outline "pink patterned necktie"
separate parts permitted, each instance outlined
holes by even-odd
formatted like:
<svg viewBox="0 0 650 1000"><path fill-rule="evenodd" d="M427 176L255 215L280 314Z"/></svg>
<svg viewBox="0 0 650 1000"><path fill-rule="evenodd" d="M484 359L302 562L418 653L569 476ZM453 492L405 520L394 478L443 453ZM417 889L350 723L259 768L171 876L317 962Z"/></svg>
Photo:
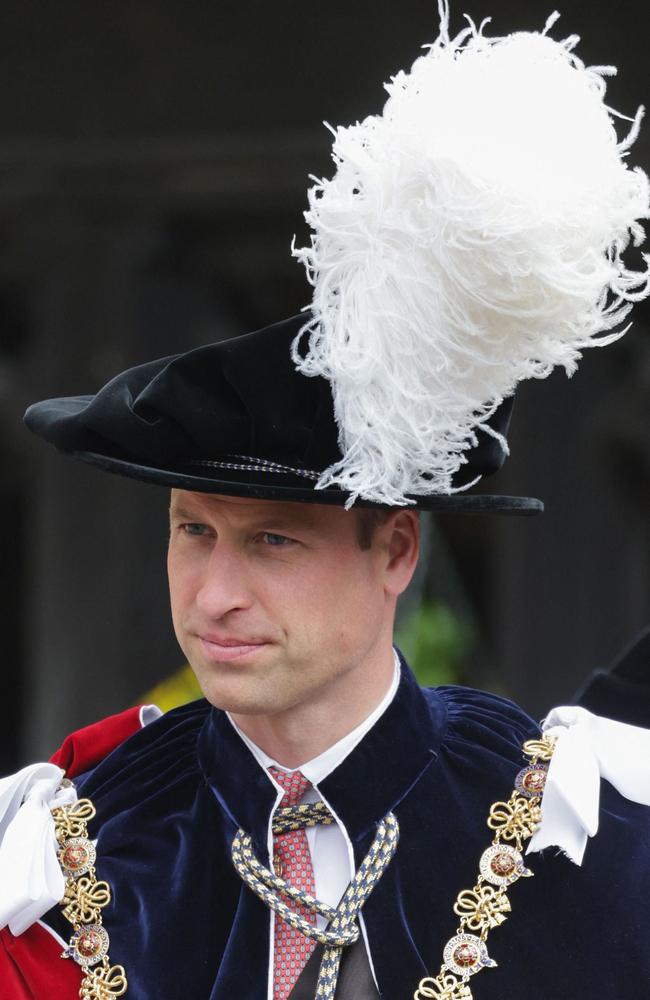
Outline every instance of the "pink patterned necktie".
<svg viewBox="0 0 650 1000"><path fill-rule="evenodd" d="M287 1000L315 946L315 942L290 926L276 914L274 938L274 1000ZM305 828L274 836L274 868L277 874L294 886L311 895L315 896L315 884L312 862ZM287 772L273 766L268 770L285 793L278 807L297 806L311 785L300 771ZM298 904L289 904L298 913L311 923L316 923L316 916Z"/></svg>

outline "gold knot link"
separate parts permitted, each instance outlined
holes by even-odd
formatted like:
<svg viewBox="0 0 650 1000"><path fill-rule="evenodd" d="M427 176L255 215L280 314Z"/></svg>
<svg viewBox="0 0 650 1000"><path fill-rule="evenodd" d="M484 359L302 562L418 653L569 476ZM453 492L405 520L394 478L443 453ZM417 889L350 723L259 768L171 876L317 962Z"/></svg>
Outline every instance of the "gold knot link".
<svg viewBox="0 0 650 1000"><path fill-rule="evenodd" d="M111 901L111 892L108 883L104 881L96 882L92 877L83 877L76 880L68 880L63 901L64 907L63 914L71 924L91 924L97 921L101 909Z"/></svg>
<svg viewBox="0 0 650 1000"><path fill-rule="evenodd" d="M124 995L127 990L127 981L124 968L119 965L109 967L103 967L96 970L88 971L81 985L79 996L82 1000L113 1000Z"/></svg>
<svg viewBox="0 0 650 1000"><path fill-rule="evenodd" d="M473 995L468 985L464 983L451 973L445 975L442 971L435 978L427 977L422 979L414 995L414 1000L473 1000Z"/></svg>
<svg viewBox="0 0 650 1000"><path fill-rule="evenodd" d="M518 795L515 791L508 802L497 802L492 805L487 823L488 827L496 832L503 840L520 842L521 840L532 836L541 819L541 809L530 800Z"/></svg>
<svg viewBox="0 0 650 1000"><path fill-rule="evenodd" d="M523 751L525 755L537 760L550 761L554 753L556 741L555 737L545 735L540 738L527 741L523 744Z"/></svg>
<svg viewBox="0 0 650 1000"><path fill-rule="evenodd" d="M61 841L68 838L85 836L87 832L86 827L88 821L96 815L95 807L89 799L79 799L74 803L51 810L54 818L57 839Z"/></svg>
<svg viewBox="0 0 650 1000"><path fill-rule="evenodd" d="M504 914L511 912L511 905L503 890L487 886L483 886L473 890L463 890L459 894L453 908L455 913L462 918L462 924L472 930L487 931L503 924L507 918Z"/></svg>

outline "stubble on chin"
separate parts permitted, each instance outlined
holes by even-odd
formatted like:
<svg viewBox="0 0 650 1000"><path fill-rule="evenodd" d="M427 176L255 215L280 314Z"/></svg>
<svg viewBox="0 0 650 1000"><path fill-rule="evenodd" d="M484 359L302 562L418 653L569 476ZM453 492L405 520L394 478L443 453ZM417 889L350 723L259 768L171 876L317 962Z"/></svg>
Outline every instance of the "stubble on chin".
<svg viewBox="0 0 650 1000"><path fill-rule="evenodd" d="M189 660L205 698L214 707L233 714L250 715L271 715L288 709L301 699L290 669L283 661L260 665L259 670L253 669L248 665L202 663L198 657Z"/></svg>

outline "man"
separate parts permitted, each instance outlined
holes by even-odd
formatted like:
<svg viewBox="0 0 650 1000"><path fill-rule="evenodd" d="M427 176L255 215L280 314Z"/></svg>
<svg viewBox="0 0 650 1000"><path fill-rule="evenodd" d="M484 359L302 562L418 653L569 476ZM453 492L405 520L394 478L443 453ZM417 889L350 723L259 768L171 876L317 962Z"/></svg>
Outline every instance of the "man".
<svg viewBox="0 0 650 1000"><path fill-rule="evenodd" d="M414 214L434 195L421 192L379 232L369 177L350 176L350 164L368 166L379 134L393 175L398 151L391 129L402 132L404 78L395 80L394 105L360 135L338 135L338 190L322 185L311 206L317 236L307 257L316 286L312 312L250 335L140 366L118 376L95 395L46 401L28 410L27 426L62 450L104 470L171 487L168 572L175 631L206 697L141 727L134 712L72 735L50 765L37 765L0 785L0 985L12 1000L50 996L110 1000L126 993L139 1000L275 1000L434 997L443 1000L642 995L650 980L645 934L650 886L647 733L570 710L556 710L544 736L519 708L493 695L460 688L421 689L391 642L395 603L411 577L418 554L418 509L535 513L538 500L464 492L504 461L513 381L558 363L573 365L579 347L623 312L645 279L622 270L620 218L605 243L609 266L581 302L579 283L593 284L593 226L576 246L558 216L540 237L543 178L536 182L525 254L520 230L513 259L519 274L504 279L503 258L492 248L480 273L480 241L494 242L487 229L474 232L475 250L463 259L473 278L451 287L460 232L428 235ZM466 50L470 77L479 63L482 90L503 86L500 63L517 53L541 75L572 70L557 110L583 99L583 77L565 45L556 66L545 35L489 45L475 31L467 47L449 40L444 12L442 38L414 73L413 101L420 101L429 69L446 72ZM548 231L563 242L561 275L576 271L550 301ZM628 185L627 212L637 211L644 186L619 160L610 184ZM555 315L555 332L531 341L536 309ZM354 230L360 216L382 244L361 249ZM444 273L435 263L424 283L419 268L436 250L449 256ZM468 193L466 172L453 173L449 196ZM604 300L609 281L620 296L612 310ZM600 773L610 779L598 809ZM587 88L599 115L603 94ZM305 323L310 334L307 354L300 347ZM426 354L431 324L440 336Z"/></svg>

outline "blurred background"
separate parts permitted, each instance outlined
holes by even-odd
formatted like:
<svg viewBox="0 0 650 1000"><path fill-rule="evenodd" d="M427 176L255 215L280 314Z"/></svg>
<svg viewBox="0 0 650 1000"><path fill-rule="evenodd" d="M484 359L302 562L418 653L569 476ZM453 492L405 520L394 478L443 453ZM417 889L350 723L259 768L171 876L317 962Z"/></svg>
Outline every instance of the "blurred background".
<svg viewBox="0 0 650 1000"><path fill-rule="evenodd" d="M52 752L66 732L131 704L183 665L169 622L165 567L166 491L105 475L56 455L22 428L25 405L44 397L92 392L123 367L268 324L296 311L310 298L302 270L290 257L290 238L303 239L308 174L330 174L329 134L321 122L345 124L381 110L383 80L412 61L438 31L433 0L328 0L327 4L238 0L48 2L0 0L0 622L2 642L0 773ZM571 383L561 373L520 390L511 435L512 458L493 483L494 491L536 495L546 502L546 515L535 519L468 517L425 518L425 560L401 611L399 638L425 682L452 681L487 687L516 699L535 716L568 699L593 668L606 665L626 640L650 619L650 314L640 306L631 333L605 353L590 351ZM638 0L610 4L565 0L555 37L580 33L579 55L590 64L618 64L622 76L609 86L610 105L630 115L650 97L650 65L647 58L650 6ZM453 4L453 30L465 9L478 21L491 13L494 33L541 28L553 8L547 0L465 0ZM650 125L632 151L632 161L650 170ZM165 698L191 697L184 675L158 694Z"/></svg>

